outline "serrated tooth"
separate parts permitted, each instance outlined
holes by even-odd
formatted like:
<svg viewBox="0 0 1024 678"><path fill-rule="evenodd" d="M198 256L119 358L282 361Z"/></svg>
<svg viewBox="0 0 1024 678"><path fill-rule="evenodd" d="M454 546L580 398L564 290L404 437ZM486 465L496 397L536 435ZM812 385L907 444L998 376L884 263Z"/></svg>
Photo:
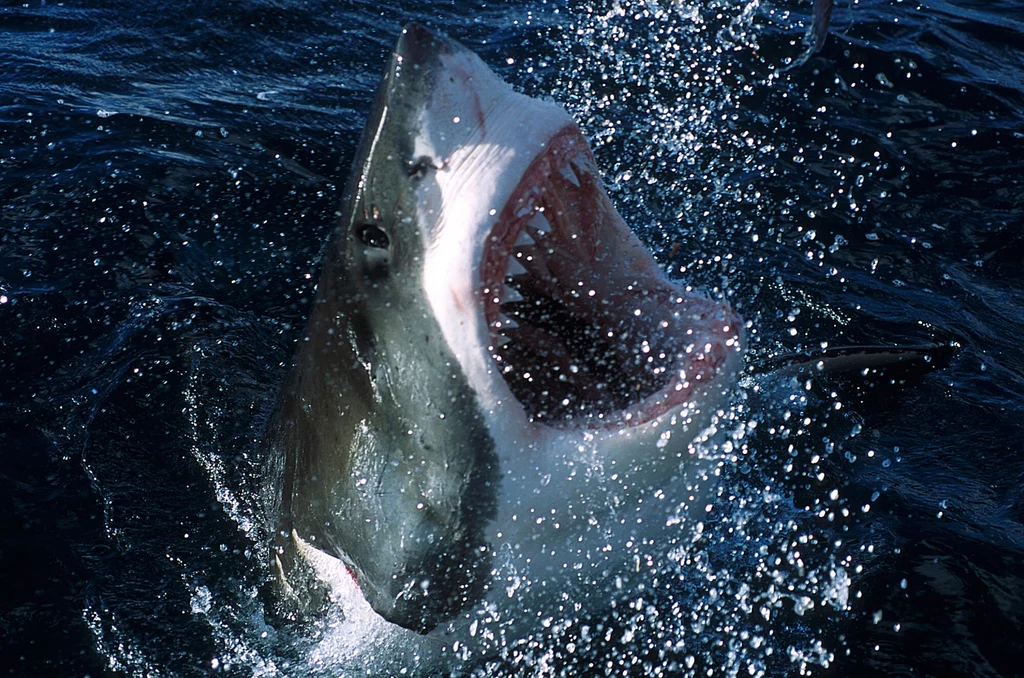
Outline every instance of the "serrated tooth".
<svg viewBox="0 0 1024 678"><path fill-rule="evenodd" d="M506 277L515 277L527 273L527 271L515 256L510 256L508 259L508 263L506 273Z"/></svg>
<svg viewBox="0 0 1024 678"><path fill-rule="evenodd" d="M519 247L524 247L533 246L536 244L532 237L526 230L527 229L522 229L519 234L516 241L515 240L514 246Z"/></svg>
<svg viewBox="0 0 1024 678"><path fill-rule="evenodd" d="M507 345L511 342L511 338L510 338L503 334L499 333L497 339L496 343L498 347L503 347Z"/></svg>
<svg viewBox="0 0 1024 678"><path fill-rule="evenodd" d="M581 187L580 182L574 171L568 166L564 166L559 170L560 174L573 184L578 188Z"/></svg>
<svg viewBox="0 0 1024 678"><path fill-rule="evenodd" d="M523 301L522 295L513 287L504 284L501 297L502 301L501 303L514 303Z"/></svg>
<svg viewBox="0 0 1024 678"><path fill-rule="evenodd" d="M519 324L514 320L510 318L503 314L499 314L498 318L497 327L501 329L514 329L519 327Z"/></svg>
<svg viewBox="0 0 1024 678"><path fill-rule="evenodd" d="M550 223L542 212L536 212L527 222L527 226L528 226L541 233L547 234L551 232L552 228Z"/></svg>

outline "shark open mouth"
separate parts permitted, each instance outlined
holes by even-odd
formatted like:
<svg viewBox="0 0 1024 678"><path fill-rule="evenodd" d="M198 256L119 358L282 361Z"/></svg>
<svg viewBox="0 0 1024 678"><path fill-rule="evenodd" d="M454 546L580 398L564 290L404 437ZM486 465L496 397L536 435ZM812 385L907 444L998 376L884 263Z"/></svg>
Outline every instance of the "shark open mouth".
<svg viewBox="0 0 1024 678"><path fill-rule="evenodd" d="M577 126L569 125L556 134L524 173L484 244L480 289L491 340L489 351L505 381L532 421L559 427L637 426L693 399L694 393L713 379L739 341L738 317L728 306L682 290L671 283L619 216L603 187L593 157Z"/></svg>

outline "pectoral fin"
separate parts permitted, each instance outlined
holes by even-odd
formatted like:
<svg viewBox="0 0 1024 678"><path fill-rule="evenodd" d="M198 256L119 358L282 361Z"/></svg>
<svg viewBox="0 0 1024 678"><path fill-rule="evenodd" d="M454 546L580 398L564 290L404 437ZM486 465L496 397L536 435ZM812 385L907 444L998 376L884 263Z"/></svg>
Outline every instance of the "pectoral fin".
<svg viewBox="0 0 1024 678"><path fill-rule="evenodd" d="M746 367L749 374L771 373L786 376L825 374L853 376L872 376L883 370L898 371L904 376L919 374L946 367L960 350L960 343L953 341L945 343L938 343L908 346L851 346L828 348L822 350L782 354L754 361Z"/></svg>

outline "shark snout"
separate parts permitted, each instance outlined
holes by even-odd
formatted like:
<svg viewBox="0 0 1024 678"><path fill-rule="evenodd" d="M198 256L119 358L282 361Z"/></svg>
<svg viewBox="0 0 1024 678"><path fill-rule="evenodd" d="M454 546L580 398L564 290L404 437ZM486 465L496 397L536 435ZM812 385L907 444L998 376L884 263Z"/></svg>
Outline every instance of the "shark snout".
<svg viewBox="0 0 1024 678"><path fill-rule="evenodd" d="M453 51L453 45L450 41L418 23L412 22L405 25L395 49L395 54L402 66L415 68L424 64L431 59L437 59L440 55L449 54Z"/></svg>

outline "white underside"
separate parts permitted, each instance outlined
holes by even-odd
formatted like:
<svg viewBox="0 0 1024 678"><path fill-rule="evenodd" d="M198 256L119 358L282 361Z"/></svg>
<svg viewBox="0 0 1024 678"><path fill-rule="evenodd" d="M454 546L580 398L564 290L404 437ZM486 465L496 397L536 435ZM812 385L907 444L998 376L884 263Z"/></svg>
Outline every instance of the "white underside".
<svg viewBox="0 0 1024 678"><path fill-rule="evenodd" d="M441 77L431 105L422 112L415 148L416 157L429 156L440 169L433 173L434 182L424 179L419 186L419 215L426 254L422 279L427 297L451 348L488 411L506 410L504 403L515 401L503 380L494 371L489 349L489 334L476 290L480 287L479 269L486 239L526 169L558 131L574 122L560 105L524 97L494 75L478 57L465 51L442 58L453 79Z"/></svg>
<svg viewBox="0 0 1024 678"><path fill-rule="evenodd" d="M663 497L684 460L696 457L690 442L708 424L723 396L720 379L694 391L692 401L640 426L593 429L557 429L530 421L491 359L490 334L476 290L480 288L480 264L486 239L524 173L553 136L573 121L561 106L520 95L499 79L474 55L465 52L444 58L452 78L442 77L429 107L421 115L415 154L432 158L438 170L419 184L419 216L426 252L422 281L430 304L451 349L474 388L496 444L503 477L498 519L491 525L490 542L518 571L527 566L538 573L564 570L585 551L591 558L606 543L584 544L579 537L606 539L603 529L593 529L602 517L660 492ZM741 356L737 352L721 373L728 374L738 369Z"/></svg>

